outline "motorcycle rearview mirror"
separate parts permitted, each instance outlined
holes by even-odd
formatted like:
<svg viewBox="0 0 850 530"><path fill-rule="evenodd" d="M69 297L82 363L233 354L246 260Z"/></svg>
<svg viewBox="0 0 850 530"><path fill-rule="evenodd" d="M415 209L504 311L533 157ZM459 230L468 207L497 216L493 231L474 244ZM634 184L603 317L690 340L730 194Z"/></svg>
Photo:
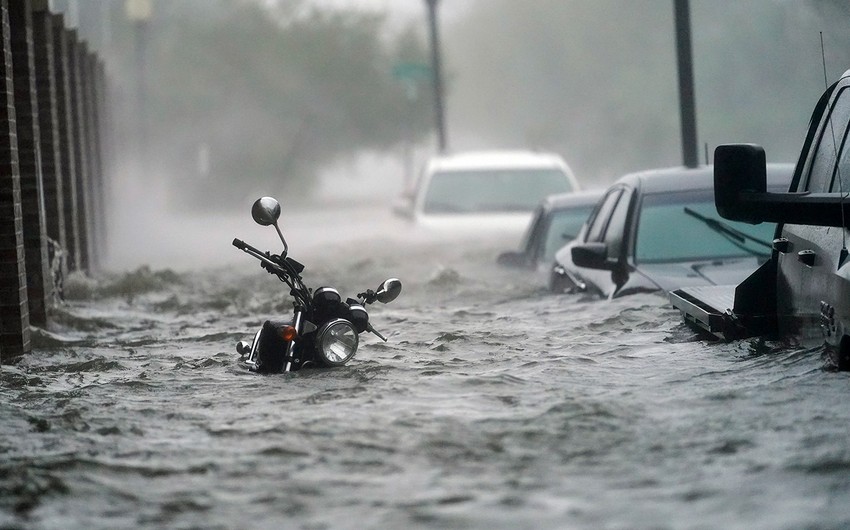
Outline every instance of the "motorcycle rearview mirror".
<svg viewBox="0 0 850 530"><path fill-rule="evenodd" d="M280 217L281 211L280 203L275 199L271 197L262 197L254 202L251 213L253 218L256 223L265 226L274 225Z"/></svg>
<svg viewBox="0 0 850 530"><path fill-rule="evenodd" d="M279 202L275 199L271 197L261 197L254 202L251 213L255 222L263 226L274 226L281 240L284 247L283 256L287 254L288 250L288 246L277 222L281 213L281 207Z"/></svg>
<svg viewBox="0 0 850 530"><path fill-rule="evenodd" d="M375 293L375 299L384 304L391 302L397 298L401 292L402 288L402 282L396 278L391 278L386 280L380 285Z"/></svg>

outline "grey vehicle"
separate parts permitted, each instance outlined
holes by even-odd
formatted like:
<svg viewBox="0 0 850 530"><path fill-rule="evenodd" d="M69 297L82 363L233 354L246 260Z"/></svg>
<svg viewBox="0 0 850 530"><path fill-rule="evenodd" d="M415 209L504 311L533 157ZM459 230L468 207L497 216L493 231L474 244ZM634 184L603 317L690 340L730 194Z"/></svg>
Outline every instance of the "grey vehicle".
<svg viewBox="0 0 850 530"><path fill-rule="evenodd" d="M554 261L555 253L561 248L576 237L602 194L601 189L593 191L577 192L551 195L542 200L535 211L521 243L519 251L509 251L501 253L497 259L497 263L503 266L538 271L547 275Z"/></svg>
<svg viewBox="0 0 850 530"><path fill-rule="evenodd" d="M749 144L719 145L715 154L716 206L723 218L751 223L778 223L770 260L739 285L722 287L707 291L687 289L671 293L671 302L681 310L686 321L721 338L733 338L757 335L779 336L806 347L823 346L828 357L840 370L850 369L850 263L847 244L850 214L850 70L822 95L814 110L788 193L770 193L765 186L765 152L760 146Z"/></svg>
<svg viewBox="0 0 850 530"><path fill-rule="evenodd" d="M606 191L577 238L558 252L550 280L550 288L554 291L589 292L609 299L639 292L669 291L679 287L737 283L769 258L773 226L755 226L744 223L727 223L720 220L714 205L713 174L711 165L695 168L681 167L651 170L625 175ZM789 164L771 164L771 181L776 189L788 189L793 166Z"/></svg>
<svg viewBox="0 0 850 530"><path fill-rule="evenodd" d="M491 150L466 152L435 156L427 162L414 190L395 204L394 210L396 214L408 219L419 231L438 235L475 237L497 235L504 240L517 243L528 225L534 209L541 200L548 195L579 191L580 185L572 171L562 157L554 153L520 150Z"/></svg>

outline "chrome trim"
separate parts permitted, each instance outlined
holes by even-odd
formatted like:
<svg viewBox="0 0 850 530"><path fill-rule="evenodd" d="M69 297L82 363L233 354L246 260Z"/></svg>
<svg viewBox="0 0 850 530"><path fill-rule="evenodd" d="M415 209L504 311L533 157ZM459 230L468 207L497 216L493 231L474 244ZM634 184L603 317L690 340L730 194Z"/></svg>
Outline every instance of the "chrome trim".
<svg viewBox="0 0 850 530"><path fill-rule="evenodd" d="M243 362L254 369L257 365L256 358L258 353L257 350L259 343L259 338L262 331L262 326L256 333L252 342L251 349L249 354L247 358Z"/></svg>

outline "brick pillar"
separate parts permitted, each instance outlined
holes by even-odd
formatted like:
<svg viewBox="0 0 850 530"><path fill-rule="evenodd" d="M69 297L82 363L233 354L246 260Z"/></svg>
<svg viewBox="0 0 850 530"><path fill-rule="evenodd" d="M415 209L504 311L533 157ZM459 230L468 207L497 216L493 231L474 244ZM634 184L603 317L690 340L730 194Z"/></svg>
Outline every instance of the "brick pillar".
<svg viewBox="0 0 850 530"><path fill-rule="evenodd" d="M47 249L55 272L62 277L68 272L60 253L67 252L67 244L65 220L65 205L63 191L61 151L59 137L59 124L53 31L53 19L48 10L46 0L33 0L33 35L35 56L36 88L38 102L42 176L47 224L46 229L52 248ZM60 298L62 293L56 293Z"/></svg>
<svg viewBox="0 0 850 530"><path fill-rule="evenodd" d="M30 0L14 0L9 5L9 15L13 64L13 78L19 163L27 284L30 324L45 326L47 322L47 308L52 296L52 280L49 267L45 211L42 180L37 98L36 93L32 17Z"/></svg>
<svg viewBox="0 0 850 530"><path fill-rule="evenodd" d="M87 41L82 41L79 46L78 67L80 78L79 92L80 104L79 124L82 141L81 149L83 153L84 195L84 201L86 232L86 238L88 253L88 270L93 271L97 269L98 261L95 244L97 227L96 191L99 181L96 171L96 153L94 123L95 114L93 94L92 63L93 53L89 52Z"/></svg>
<svg viewBox="0 0 850 530"><path fill-rule="evenodd" d="M101 252L102 230L101 221L103 205L101 200L103 180L101 160L99 116L100 108L97 96L97 57L95 53L91 52L86 55L85 62L86 80L85 84L87 117L86 124L88 143L89 162L88 164L90 177L89 182L89 215L91 227L90 233L91 263L93 269L97 270L103 257Z"/></svg>
<svg viewBox="0 0 850 530"><path fill-rule="evenodd" d="M72 95L69 70L69 33L64 26L64 18L62 14L50 16L53 27L54 61L56 84L56 99L59 149L61 161L61 176L66 238L66 249L67 265L70 270L78 270L80 261L80 241L77 212L76 167L74 146L76 138L72 117Z"/></svg>
<svg viewBox="0 0 850 530"><path fill-rule="evenodd" d="M7 0L0 0L0 67L0 360L6 361L10 358L31 351L31 337L29 325L29 312L26 285L26 274L19 166L18 161L17 138L12 66L11 35Z"/></svg>
<svg viewBox="0 0 850 530"><path fill-rule="evenodd" d="M85 76L84 69L84 58L87 52L87 47L85 43L80 41L76 30L69 30L68 47L69 51L68 69L69 73L72 110L71 116L74 133L74 140L73 144L75 161L77 214L77 223L79 234L79 256L78 269L87 273L91 270L90 261L90 235L88 193L90 176L88 168L88 152L86 127L84 89Z"/></svg>
<svg viewBox="0 0 850 530"><path fill-rule="evenodd" d="M96 213L99 230L97 234L96 243L100 249L99 256L101 260L105 260L107 247L108 235L107 228L109 203L108 205L107 173L110 169L109 152L110 146L108 142L109 128L109 114L106 81L105 68L103 61L99 58L94 61L94 95L96 114L96 132L95 139L96 143L97 161L96 173L99 181L96 200L97 206Z"/></svg>

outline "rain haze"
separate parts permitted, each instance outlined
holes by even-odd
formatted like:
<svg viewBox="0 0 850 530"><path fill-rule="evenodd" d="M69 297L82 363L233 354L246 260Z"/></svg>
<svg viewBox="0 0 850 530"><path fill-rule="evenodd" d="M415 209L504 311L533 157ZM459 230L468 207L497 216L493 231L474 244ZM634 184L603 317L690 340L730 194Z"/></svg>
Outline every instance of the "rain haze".
<svg viewBox="0 0 850 530"><path fill-rule="evenodd" d="M219 228L215 220L244 210L256 196L285 194L284 209L309 202L373 199L387 205L415 178L423 162L436 151L432 89L427 76L404 73L403 65L429 65L426 2L349 1L243 2L184 2L156 6L144 32L144 55L133 54L133 27L122 21L124 10L120 2L76 2L75 16L94 43L103 42L114 80L120 145L131 153L141 134L145 141L142 165L123 155L115 182L107 263L110 269L127 269L146 263L156 266L188 266L185 257L202 255L209 259L227 236L230 219ZM440 30L444 71L446 128L450 149L530 148L554 151L565 158L586 188L605 187L625 172L681 164L673 11L666 1L625 2L501 1L441 1ZM819 33L823 31L830 79L844 71L840 58L846 40L840 25L843 3L766 1L750 3L695 1L691 6L699 157L721 142L744 141L765 145L770 160L793 162L809 117L809 104L824 88ZM138 61L144 61L145 115L141 120L126 111L138 108ZM167 218L192 213L199 225ZM175 234L176 226L193 227L190 234ZM98 26L109 20L109 32ZM121 204L133 204L131 215Z"/></svg>
<svg viewBox="0 0 850 530"><path fill-rule="evenodd" d="M33 329L34 351L0 372L0 528L747 528L841 528L850 526L847 373L829 369L822 351L759 338L717 342L695 332L657 291L605 300L588 292L552 292L538 273L498 266L497 255L520 247L523 230L497 230L480 221L433 231L400 211L440 149L436 102L442 98L446 154L496 150L558 154L583 190L604 190L627 172L683 166L674 2L667 0L446 0L434 1L443 93L437 93L427 0L52 0L49 7L76 28L105 62L109 89L108 158L105 162L106 238L94 272L70 274L49 326ZM717 145L744 141L765 146L768 162L796 163L816 101L848 68L850 8L844 0L689 0L699 163L709 163ZM252 218L252 206L259 197L275 197L281 205L279 228L309 287L333 286L345 297L365 298L387 278L399 278L405 287L393 303L369 305L368 323L387 338L363 331L355 357L344 366L262 375L248 369L234 345L251 340L267 320L303 325L294 315L294 286L283 284L232 243L235 237L283 262L281 236Z"/></svg>

